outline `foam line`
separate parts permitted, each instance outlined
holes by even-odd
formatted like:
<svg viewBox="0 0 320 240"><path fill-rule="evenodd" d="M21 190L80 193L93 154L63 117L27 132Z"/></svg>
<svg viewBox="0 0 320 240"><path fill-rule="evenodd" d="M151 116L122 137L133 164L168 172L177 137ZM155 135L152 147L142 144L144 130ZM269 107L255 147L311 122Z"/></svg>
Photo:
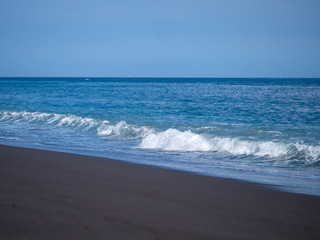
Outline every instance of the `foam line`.
<svg viewBox="0 0 320 240"><path fill-rule="evenodd" d="M27 111L18 112L2 111L0 114L0 121L9 121L28 122L33 124L52 125L59 127L64 127L93 132L100 136L113 136L122 139L137 139L140 141L139 148L144 149L155 149L169 151L187 151L220 152L235 155L266 157L289 161L289 162L300 161L303 165L316 164L320 163L320 146L316 145L310 145L299 143L287 143L271 141L245 140L235 137L226 137L211 135L198 134L190 130L186 131L181 131L175 128L171 128L164 131L157 131L146 126L136 126L123 121L113 124L106 120L99 120L91 118L82 117L70 114L43 113L37 112L25 112Z"/></svg>

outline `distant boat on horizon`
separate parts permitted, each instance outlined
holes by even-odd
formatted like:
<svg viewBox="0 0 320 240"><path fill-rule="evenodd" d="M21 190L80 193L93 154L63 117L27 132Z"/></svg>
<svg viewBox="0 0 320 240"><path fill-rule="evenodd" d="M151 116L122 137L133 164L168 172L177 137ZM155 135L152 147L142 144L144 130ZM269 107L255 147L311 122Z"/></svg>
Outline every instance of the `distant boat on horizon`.
<svg viewBox="0 0 320 240"><path fill-rule="evenodd" d="M85 78L85 80L91 80L89 78Z"/></svg>

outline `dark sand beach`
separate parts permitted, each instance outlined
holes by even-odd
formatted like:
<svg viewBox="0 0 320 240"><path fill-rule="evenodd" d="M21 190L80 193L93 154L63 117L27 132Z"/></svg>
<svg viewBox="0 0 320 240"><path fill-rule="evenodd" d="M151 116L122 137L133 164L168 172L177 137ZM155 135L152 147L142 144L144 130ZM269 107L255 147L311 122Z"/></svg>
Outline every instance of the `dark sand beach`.
<svg viewBox="0 0 320 240"><path fill-rule="evenodd" d="M176 171L134 164L102 158L0 145L0 212L0 239L164 239L308 239L320 239L320 198L304 195L276 191L261 185L226 179L202 176Z"/></svg>

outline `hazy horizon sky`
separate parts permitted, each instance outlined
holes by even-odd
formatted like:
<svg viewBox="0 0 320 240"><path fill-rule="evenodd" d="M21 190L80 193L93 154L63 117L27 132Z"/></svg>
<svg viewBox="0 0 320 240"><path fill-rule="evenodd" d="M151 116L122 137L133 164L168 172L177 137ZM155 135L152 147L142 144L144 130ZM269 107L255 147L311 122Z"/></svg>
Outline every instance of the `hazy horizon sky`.
<svg viewBox="0 0 320 240"><path fill-rule="evenodd" d="M0 0L0 77L26 77L30 76L37 77L45 76L52 77L125 77L129 75L136 77L320 77L320 0L199 0L195 1L139 0L119 0L115 1L89 0L57 0L53 1L39 0Z"/></svg>

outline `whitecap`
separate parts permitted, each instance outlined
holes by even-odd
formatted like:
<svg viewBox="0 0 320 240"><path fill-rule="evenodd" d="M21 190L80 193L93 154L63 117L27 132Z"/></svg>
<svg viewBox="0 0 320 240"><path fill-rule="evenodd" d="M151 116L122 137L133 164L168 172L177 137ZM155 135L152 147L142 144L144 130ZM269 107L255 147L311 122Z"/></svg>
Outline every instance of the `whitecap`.
<svg viewBox="0 0 320 240"><path fill-rule="evenodd" d="M140 145L141 148L150 149L158 149L174 151L210 151L211 149L210 143L200 135L193 133L189 130L189 131L182 132L178 130L174 129L169 129L165 131L158 133L154 133L150 134L143 139Z"/></svg>
<svg viewBox="0 0 320 240"><path fill-rule="evenodd" d="M235 137L224 137L203 135L194 133L189 130L187 131L180 131L172 128L165 131L151 134L143 138L139 147L145 149L158 149L168 151L197 151L226 153L232 155L238 155L264 157L281 159L286 160L296 160L301 161L305 164L312 164L320 160L320 146L309 145L297 143L285 143L269 141L245 140Z"/></svg>
<svg viewBox="0 0 320 240"><path fill-rule="evenodd" d="M137 127L133 125L129 124L124 121L121 121L114 125L107 124L109 125L104 124L100 126L97 130L97 134L101 136L106 136L113 135L118 137L127 138L143 138L147 136L153 132L153 130L149 128L144 126L140 127Z"/></svg>

